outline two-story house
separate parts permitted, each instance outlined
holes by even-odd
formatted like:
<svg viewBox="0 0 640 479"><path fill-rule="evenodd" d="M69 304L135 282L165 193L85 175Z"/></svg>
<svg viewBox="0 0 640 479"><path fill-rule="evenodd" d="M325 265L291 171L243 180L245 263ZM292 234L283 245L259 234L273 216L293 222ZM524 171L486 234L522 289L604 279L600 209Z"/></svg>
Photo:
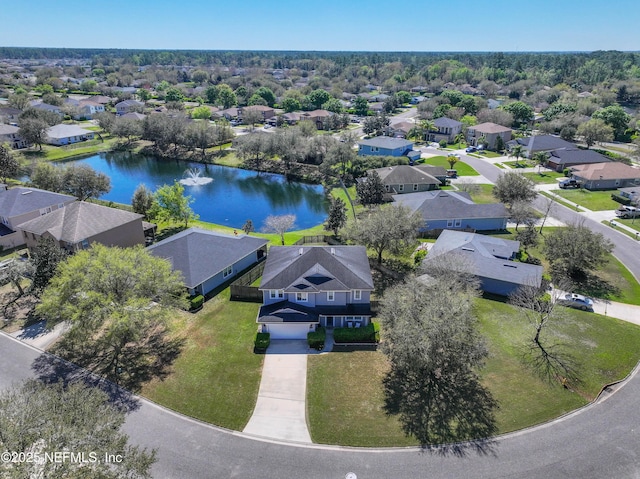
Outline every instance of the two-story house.
<svg viewBox="0 0 640 479"><path fill-rule="evenodd" d="M4 124L0 124L0 144L8 143L14 149L19 149L28 147L29 143L19 135L19 129L17 126Z"/></svg>
<svg viewBox="0 0 640 479"><path fill-rule="evenodd" d="M129 100L124 100L120 102L115 105L116 109L116 114L121 115L132 112L140 110L144 107L144 103L140 102L136 100L128 99Z"/></svg>
<svg viewBox="0 0 640 479"><path fill-rule="evenodd" d="M502 140L503 145L505 145L511 140L512 134L511 128L489 122L488 122L473 126L470 126L467 130L467 142L471 145L476 146L480 144L481 138L484 138L489 149L495 149L497 139L499 136Z"/></svg>
<svg viewBox="0 0 640 479"><path fill-rule="evenodd" d="M263 332L269 332L272 339L306 339L308 332L313 331L320 325L328 328L339 327L359 327L369 325L371 318L370 295L374 287L365 247L361 246L273 246L269 251L259 289L263 294L263 304L258 312L257 322Z"/></svg>
<svg viewBox="0 0 640 479"><path fill-rule="evenodd" d="M441 117L434 120L433 123L436 129L435 131L429 131L427 134L427 140L432 141L439 142L443 140L452 143L457 135L461 133L462 129L462 122L445 117Z"/></svg>
<svg viewBox="0 0 640 479"><path fill-rule="evenodd" d="M19 225L62 208L76 201L75 197L34 188L24 187L15 187L8 190L5 185L0 185L0 247L11 248L26 244L22 234L18 229Z"/></svg>

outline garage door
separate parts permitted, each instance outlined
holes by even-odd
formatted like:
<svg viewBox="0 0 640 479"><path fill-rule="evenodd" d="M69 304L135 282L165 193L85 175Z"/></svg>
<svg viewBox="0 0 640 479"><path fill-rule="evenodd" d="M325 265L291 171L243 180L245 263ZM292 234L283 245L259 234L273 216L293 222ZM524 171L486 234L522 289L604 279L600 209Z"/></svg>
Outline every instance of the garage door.
<svg viewBox="0 0 640 479"><path fill-rule="evenodd" d="M270 339L307 339L307 333L310 331L308 323L290 323L288 324L272 324L268 325L268 330L271 334Z"/></svg>

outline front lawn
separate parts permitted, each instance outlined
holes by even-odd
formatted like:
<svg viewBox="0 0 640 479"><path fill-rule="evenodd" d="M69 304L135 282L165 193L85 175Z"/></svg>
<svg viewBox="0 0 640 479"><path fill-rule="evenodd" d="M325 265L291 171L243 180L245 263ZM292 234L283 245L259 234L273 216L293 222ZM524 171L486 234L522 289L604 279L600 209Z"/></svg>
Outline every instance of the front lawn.
<svg viewBox="0 0 640 479"><path fill-rule="evenodd" d="M514 169L523 168L532 168L537 166L537 163L531 160L521 158L520 160L504 161L502 163L507 166Z"/></svg>
<svg viewBox="0 0 640 479"><path fill-rule="evenodd" d="M504 303L478 298L476 310L479 320L479 328L488 345L490 356L485 368L481 370L482 380L501 405L496 416L499 433L509 432L546 421L579 407L594 399L603 385L624 377L634 366L640 357L640 328L632 324L591 313L562 308L566 316L543 333L545 338L563 342L567 352L578 360L577 369L581 382L564 389L559 382L551 384L542 380L532 372L522 360L522 346L531 334L531 327L516 308ZM382 381L389 365L381 352L361 352L333 353L310 357L308 362L307 405L311 436L314 442L358 446L404 446L417 443L414 439L405 437L396 417L389 417L384 412L384 397Z"/></svg>
<svg viewBox="0 0 640 479"><path fill-rule="evenodd" d="M180 331L186 342L168 377L163 380L154 380L143 387L142 395L164 406L201 420L231 429L242 430L253 412L261 378L263 356L252 353L256 331L256 318L259 304L229 301L229 288L205 304L203 310L196 314L183 313L174 319L174 329Z"/></svg>
<svg viewBox="0 0 640 479"><path fill-rule="evenodd" d="M558 178L565 178L564 174L546 169L542 169L539 173L533 172L523 173L523 177L524 176L532 181L536 184L555 184L559 182Z"/></svg>
<svg viewBox="0 0 640 479"><path fill-rule="evenodd" d="M580 189L570 190L554 190L553 192L569 201L576 203L588 209L595 211L614 210L618 208L620 204L611 199L611 191L592 191L581 188Z"/></svg>
<svg viewBox="0 0 640 479"><path fill-rule="evenodd" d="M478 184L479 191L470 195L473 201L478 204L486 204L497 203L498 201L492 193L493 189L493 185L489 184Z"/></svg>
<svg viewBox="0 0 640 479"><path fill-rule="evenodd" d="M461 161L458 161L454 164L453 169L457 170L458 176L479 176L479 173L468 164ZM436 156L428 158L424 159L424 164L442 167L446 169L451 169L446 156Z"/></svg>

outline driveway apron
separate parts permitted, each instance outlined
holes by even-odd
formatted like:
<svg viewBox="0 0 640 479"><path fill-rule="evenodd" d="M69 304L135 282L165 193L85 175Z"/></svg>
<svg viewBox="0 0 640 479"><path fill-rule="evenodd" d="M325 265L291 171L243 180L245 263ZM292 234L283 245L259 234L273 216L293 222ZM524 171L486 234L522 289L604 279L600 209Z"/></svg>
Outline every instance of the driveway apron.
<svg viewBox="0 0 640 479"><path fill-rule="evenodd" d="M243 432L261 437L307 443L312 443L306 421L306 385L308 345L306 341L290 340L273 340L270 345L265 355L261 381L257 401L253 414Z"/></svg>

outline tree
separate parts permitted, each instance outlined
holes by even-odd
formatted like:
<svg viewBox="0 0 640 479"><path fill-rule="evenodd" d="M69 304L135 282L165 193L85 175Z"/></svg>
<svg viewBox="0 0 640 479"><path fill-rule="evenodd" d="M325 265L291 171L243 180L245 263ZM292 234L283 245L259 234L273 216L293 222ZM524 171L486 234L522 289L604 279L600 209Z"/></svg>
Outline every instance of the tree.
<svg viewBox="0 0 640 479"><path fill-rule="evenodd" d="M458 161L458 158L454 155L448 155L447 157L447 161L450 167L450 169L453 169L455 165Z"/></svg>
<svg viewBox="0 0 640 479"><path fill-rule="evenodd" d="M209 107L203 105L198 107L194 108L191 113L192 118L197 119L209 120L211 117L211 111Z"/></svg>
<svg viewBox="0 0 640 479"><path fill-rule="evenodd" d="M504 141L501 136L498 135L496 138L494 147L496 152L501 152L504 150L505 146Z"/></svg>
<svg viewBox="0 0 640 479"><path fill-rule="evenodd" d="M74 196L80 201L84 201L90 198L97 198L102 195L108 193L111 189L110 178L103 173L96 171L88 165L76 165L65 167L62 174L62 178L63 192L67 193Z"/></svg>
<svg viewBox="0 0 640 479"><path fill-rule="evenodd" d="M171 87L166 91L165 96L165 101L168 102L182 102L184 99L184 95L182 91L178 88L175 87Z"/></svg>
<svg viewBox="0 0 640 479"><path fill-rule="evenodd" d="M507 204L511 206L517 201L530 202L537 196L534 183L530 180L517 172L506 172L498 178L493 189L493 196L497 198L500 202Z"/></svg>
<svg viewBox="0 0 640 479"><path fill-rule="evenodd" d="M249 134L240 136L237 140L236 148L238 156L242 159L246 166L260 172L263 162L274 154L274 148L272 135L263 133L251 133Z"/></svg>
<svg viewBox="0 0 640 479"><path fill-rule="evenodd" d="M184 284L180 272L174 272L168 260L151 255L141 246L129 248L110 248L96 243L89 249L78 252L58 265L56 273L43 293L35 312L41 317L46 317L51 324L67 320L71 327L63 338L58 352L66 359L71 360L112 381L131 387L138 387L139 383L164 372L177 352L178 343L168 338L167 320L174 307L186 307Z"/></svg>
<svg viewBox="0 0 640 479"><path fill-rule="evenodd" d="M54 192L62 192L63 186L63 168L56 167L49 163L38 163L33 170L30 177L32 185L37 188Z"/></svg>
<svg viewBox="0 0 640 479"><path fill-rule="evenodd" d="M160 219L178 222L184 222L184 227L187 228L189 221L196 220L199 216L194 213L190 206L194 201L192 197L184 194L184 186L177 181L172 185L164 185L157 189L154 194L154 205L151 211L151 215Z"/></svg>
<svg viewBox="0 0 640 479"><path fill-rule="evenodd" d="M43 120L35 118L27 118L22 120L21 119L18 135L22 137L27 143L38 145L39 149L42 150L42 145L46 139L46 132L49 127L49 124Z"/></svg>
<svg viewBox="0 0 640 479"><path fill-rule="evenodd" d="M29 98L28 93L24 92L22 93L17 93L9 95L8 102L10 106L20 110L23 110L28 107L29 103Z"/></svg>
<svg viewBox="0 0 640 479"><path fill-rule="evenodd" d="M255 230L254 229L253 223L251 219L247 219L242 227L242 230L248 235Z"/></svg>
<svg viewBox="0 0 640 479"><path fill-rule="evenodd" d="M210 125L208 121L204 122L192 122L186 126L184 136L184 144L187 148L192 149L200 148L202 158L206 158L206 150L213 145L216 140L216 131Z"/></svg>
<svg viewBox="0 0 640 479"><path fill-rule="evenodd" d="M275 216L270 214L265 220L263 231L269 233L274 233L280 236L282 245L285 245L284 233L289 230L293 228L296 220L296 216L292 214L285 215Z"/></svg>
<svg viewBox="0 0 640 479"><path fill-rule="evenodd" d="M223 84L218 85L217 98L217 104L222 106L225 110L226 109L230 108L238 103L236 95L229 85Z"/></svg>
<svg viewBox="0 0 640 479"><path fill-rule="evenodd" d="M273 107L275 103L276 99L275 95L272 90L266 87L262 86L255 90L254 95L257 95L264 99L267 106Z"/></svg>
<svg viewBox="0 0 640 479"><path fill-rule="evenodd" d="M523 146L519 144L517 144L510 149L509 154L510 157L515 157L516 159L516 167L519 167L519 161L520 157L522 157Z"/></svg>
<svg viewBox="0 0 640 479"><path fill-rule="evenodd" d="M382 347L390 362L390 369L383 381L385 393L385 409L388 414L398 415L404 432L415 437L423 444L440 444L489 437L497 431L494 412L498 404L480 381L478 373L488 355L488 351L477 330L473 307L479 290L456 278L437 278L426 284L414 278L387 291L382 300L380 315L385 325L385 340Z"/></svg>
<svg viewBox="0 0 640 479"><path fill-rule="evenodd" d="M144 215L145 218L149 219L149 215L154 205L154 196L152 192L143 184L139 184L134 192L131 203L133 212Z"/></svg>
<svg viewBox="0 0 640 479"><path fill-rule="evenodd" d="M537 216L534 209L531 206L530 202L524 201L516 201L511 205L510 212L510 220L516 224L515 229L517 233L520 224L524 224L529 227L533 227L537 219Z"/></svg>
<svg viewBox="0 0 640 479"><path fill-rule="evenodd" d="M324 160L320 166L320 169L326 177L337 176L346 182L349 175L349 170L356 154L352 147L346 143L336 142L327 151Z"/></svg>
<svg viewBox="0 0 640 479"><path fill-rule="evenodd" d="M110 131L112 135L121 138L127 138L127 143L131 143L133 138L142 136L143 132L142 121L132 118L117 117L114 121Z"/></svg>
<svg viewBox="0 0 640 479"><path fill-rule="evenodd" d="M310 92L304 99L302 103L303 109L307 110L311 110L320 109L326 102L330 100L331 96L328 92L322 89L317 89Z"/></svg>
<svg viewBox="0 0 640 479"><path fill-rule="evenodd" d="M242 119L243 123L249 125L253 128L256 123L260 123L264 121L262 112L256 109L250 108L244 108L242 112Z"/></svg>
<svg viewBox="0 0 640 479"><path fill-rule="evenodd" d="M18 161L13 154L9 146L5 144L0 144L0 182L7 183L7 178L14 177L18 174L20 165Z"/></svg>
<svg viewBox="0 0 640 479"><path fill-rule="evenodd" d="M382 256L385 251L397 254L413 246L413 242L416 237L418 229L424 226L424 221L419 213L411 213L410 209L401 205L397 206L388 205L373 210L358 220L348 223L346 230L346 237L358 244L362 244L376 251L378 264L382 264Z"/></svg>
<svg viewBox="0 0 640 479"><path fill-rule="evenodd" d="M43 237L37 243L30 255L30 260L33 271L32 283L31 288L37 296L46 288L53 277L59 264L66 258L68 254L53 238Z"/></svg>
<svg viewBox="0 0 640 479"><path fill-rule="evenodd" d="M533 119L533 111L532 107L521 101L516 101L506 105L502 106L501 108L509 113L513 116L513 122L514 126L517 126L528 123Z"/></svg>
<svg viewBox="0 0 640 479"><path fill-rule="evenodd" d="M18 292L18 298L24 295L24 289L21 283L21 281L31 273L31 267L30 263L16 259L11 260L13 261L8 262L2 270L0 270L0 285L9 282L14 285Z"/></svg>
<svg viewBox="0 0 640 479"><path fill-rule="evenodd" d="M555 272L575 280L583 279L605 262L606 256L613 251L613 244L600 233L594 232L583 224L578 224L556 229L546 237L543 251Z"/></svg>
<svg viewBox="0 0 640 479"><path fill-rule="evenodd" d="M300 110L301 106L300 102L296 99L291 97L288 97L283 99L280 106L284 111L288 113Z"/></svg>
<svg viewBox="0 0 640 479"><path fill-rule="evenodd" d="M527 224L526 228L516 234L516 240L519 241L526 254L529 248L537 246L539 242L539 234L536 230L533 225Z"/></svg>
<svg viewBox="0 0 640 479"><path fill-rule="evenodd" d="M335 113L340 113L343 111L343 107L342 103L337 99L335 98L330 98L329 100L322 105L322 109Z"/></svg>
<svg viewBox="0 0 640 479"><path fill-rule="evenodd" d="M614 137L619 140L622 139L627 128L631 118L620 105L611 105L597 111L592 115L592 119L600 119L613 129Z"/></svg>
<svg viewBox="0 0 640 479"><path fill-rule="evenodd" d="M331 201L331 205L329 211L326 226L327 229L333 231L335 236L337 236L340 229L345 226L347 219L345 202L341 198L336 198Z"/></svg>
<svg viewBox="0 0 640 479"><path fill-rule="evenodd" d="M145 479L151 477L151 466L155 461L155 452L129 445L127 435L121 431L125 421L126 411L112 404L107 393L78 381L64 386L62 381L49 385L31 378L0 393L0 429L2 433L0 444L2 450L44 458L45 454L53 454L59 451L69 451L75 454L84 454L83 461L46 461L0 462L0 476L9 479L31 477L89 477L105 479ZM107 455L120 458L120 461L105 461Z"/></svg>
<svg viewBox="0 0 640 479"><path fill-rule="evenodd" d="M612 127L608 125L601 119L596 118L580 124L577 129L576 134L582 137L588 148L589 148L596 143L612 141L614 137L614 132Z"/></svg>
<svg viewBox="0 0 640 479"><path fill-rule="evenodd" d="M354 114L360 116L366 116L368 112L369 106L368 102L365 97L358 96L353 100L353 104Z"/></svg>
<svg viewBox="0 0 640 479"><path fill-rule="evenodd" d="M380 205L383 201L385 192L385 188L380 177L376 171L369 171L366 176L358 181L356 185L356 192L361 205L370 207L376 205Z"/></svg>
<svg viewBox="0 0 640 479"><path fill-rule="evenodd" d="M389 124L390 120L385 114L378 114L378 115L370 117L365 118L363 125L363 132L368 135L375 134L375 136L382 135L384 130Z"/></svg>
<svg viewBox="0 0 640 479"><path fill-rule="evenodd" d="M547 165L548 161L548 154L549 153L540 151L541 152L536 152L532 157L533 161L535 161L538 166L538 172L540 172L541 167L543 167Z"/></svg>
<svg viewBox="0 0 640 479"><path fill-rule="evenodd" d="M248 103L249 106L258 105L267 106L268 104L266 100L261 96L255 93L249 98Z"/></svg>

